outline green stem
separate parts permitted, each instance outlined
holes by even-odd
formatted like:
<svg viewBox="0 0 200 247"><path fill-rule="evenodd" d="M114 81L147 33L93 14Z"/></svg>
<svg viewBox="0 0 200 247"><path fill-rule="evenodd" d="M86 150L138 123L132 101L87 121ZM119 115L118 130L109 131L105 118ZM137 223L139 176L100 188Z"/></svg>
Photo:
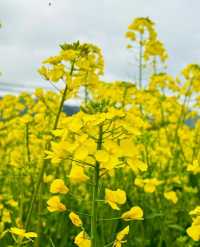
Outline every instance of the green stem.
<svg viewBox="0 0 200 247"><path fill-rule="evenodd" d="M25 227L26 231L30 222L31 216L33 211L33 207L37 197L40 187L40 186L42 182L44 173L46 169L48 162L47 158L46 160L45 158L44 161L39 173L39 174L35 189L32 196L30 206L28 211L27 216L25 223ZM66 98L68 87L67 82L65 86L65 87L61 100L58 111L56 117L53 127L53 130L57 129L61 112L63 108L64 103ZM70 76L72 76L74 70L75 60L74 60L71 67ZM51 149L50 148L50 144L48 142L47 146L47 150Z"/></svg>
<svg viewBox="0 0 200 247"><path fill-rule="evenodd" d="M96 165L93 181L96 184L93 186L92 201L92 209L91 226L91 233L92 247L96 247L97 239L97 200L96 202L98 190L99 178L99 162L97 162Z"/></svg>
<svg viewBox="0 0 200 247"><path fill-rule="evenodd" d="M67 93L68 87L66 82L65 88L61 99L61 100L58 111L56 115L56 118L53 126L53 130L56 130L57 129L60 116L60 115L62 111L65 100Z"/></svg>
<svg viewBox="0 0 200 247"><path fill-rule="evenodd" d="M40 246L40 242L42 237L41 234L42 236L42 215L41 217L42 209L42 204L43 202L41 196L42 198L43 192L43 187L44 187L42 183L39 189L38 198L38 206L37 204L38 209L37 209L39 217L37 224L36 232L38 233L38 238L35 239L34 243L34 247L38 247Z"/></svg>
<svg viewBox="0 0 200 247"><path fill-rule="evenodd" d="M97 160L96 164L93 179L93 185L94 183L92 194L92 205L91 222L91 237L92 247L97 247L97 210L97 201L98 195L99 181L100 175L99 177L100 164ZM99 136L97 144L97 150L101 150L102 146L103 130L103 125L99 126Z"/></svg>
<svg viewBox="0 0 200 247"><path fill-rule="evenodd" d="M42 181L44 172L46 168L47 164L47 160L45 159L42 166L38 177L38 181L37 181L35 189L32 196L30 205L27 215L25 223L25 227L26 231L30 222L31 216L33 211L33 207L37 197L39 191L40 185Z"/></svg>

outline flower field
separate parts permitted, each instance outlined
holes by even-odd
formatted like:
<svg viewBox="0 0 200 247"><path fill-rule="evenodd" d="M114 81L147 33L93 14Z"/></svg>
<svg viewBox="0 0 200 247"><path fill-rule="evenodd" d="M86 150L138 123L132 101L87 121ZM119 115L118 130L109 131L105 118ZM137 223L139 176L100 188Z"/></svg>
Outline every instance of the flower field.
<svg viewBox="0 0 200 247"><path fill-rule="evenodd" d="M200 246L200 121L199 117L200 97L200 64L188 64L176 78L166 73L167 52L156 31L155 24L148 18L137 18L131 22L125 35L127 40L127 48L132 52L137 64L136 80L107 82L102 79L104 72L104 61L101 49L94 44L77 42L61 44L59 53L44 60L38 71L43 78L56 89L48 92L38 87L33 94L22 92L18 96L6 95L0 101L0 247L7 247L74 247L191 247ZM70 117L64 110L65 102L74 98L82 99L80 110Z"/></svg>

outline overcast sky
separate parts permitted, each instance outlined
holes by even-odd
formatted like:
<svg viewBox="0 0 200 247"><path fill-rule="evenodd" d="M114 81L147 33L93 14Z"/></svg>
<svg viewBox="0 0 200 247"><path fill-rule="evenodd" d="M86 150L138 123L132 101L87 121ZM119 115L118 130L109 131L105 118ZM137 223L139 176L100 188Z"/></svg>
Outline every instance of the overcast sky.
<svg viewBox="0 0 200 247"><path fill-rule="evenodd" d="M127 41L124 36L128 25L135 17L148 16L155 21L159 37L164 42L169 54L168 69L169 73L176 74L188 63L200 63L200 0L93 0L0 0L0 20L3 26L0 32L0 69L3 73L0 78L0 82L21 84L25 87L42 83L47 84L47 82L43 82L37 72L42 60L46 57L57 54L59 44L66 42L72 42L78 40L85 42L94 42L102 48L105 59L106 70L105 71L105 80L125 80L133 78L133 66L131 63L131 57L126 48Z"/></svg>

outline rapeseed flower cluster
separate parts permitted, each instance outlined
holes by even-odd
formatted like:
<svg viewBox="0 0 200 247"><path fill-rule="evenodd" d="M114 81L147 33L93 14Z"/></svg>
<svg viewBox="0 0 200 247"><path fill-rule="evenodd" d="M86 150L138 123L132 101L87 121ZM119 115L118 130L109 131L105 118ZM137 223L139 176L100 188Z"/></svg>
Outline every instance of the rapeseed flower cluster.
<svg viewBox="0 0 200 247"><path fill-rule="evenodd" d="M199 206L200 179L200 125L199 114L200 98L198 94L200 90L200 66L196 64L187 65L182 71L179 77L175 78L167 73L162 66L166 61L168 56L163 44L159 41L154 22L147 18L136 18L129 26L126 36L132 43L130 49L138 46L139 56L138 66L139 70L137 81L119 81L109 82L103 81L104 65L103 56L100 48L93 44L76 42L71 44L66 43L61 45L58 54L45 59L39 71L42 77L53 85L56 91L46 91L41 88L36 89L33 95L25 92L16 96L7 94L0 101L0 246L45 246L112 247L132 246L136 247L149 246L196 247L200 238L200 211ZM65 102L75 97L82 100L79 111L71 115L64 112ZM143 75L146 67L152 68L147 80Z"/></svg>

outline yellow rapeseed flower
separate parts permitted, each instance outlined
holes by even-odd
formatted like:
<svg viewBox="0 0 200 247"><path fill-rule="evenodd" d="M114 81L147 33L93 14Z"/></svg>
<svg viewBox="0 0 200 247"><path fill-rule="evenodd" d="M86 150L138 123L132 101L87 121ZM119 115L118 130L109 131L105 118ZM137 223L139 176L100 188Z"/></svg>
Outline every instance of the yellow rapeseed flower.
<svg viewBox="0 0 200 247"><path fill-rule="evenodd" d="M126 221L133 220L143 220L143 211L139 206L135 206L133 207L128 211L122 214L121 218Z"/></svg>
<svg viewBox="0 0 200 247"><path fill-rule="evenodd" d="M121 247L122 245L122 243L126 243L128 241L124 240L122 239L124 239L127 234L128 236L129 230L129 226L126 227L118 233L117 232L116 240L114 242L113 247Z"/></svg>
<svg viewBox="0 0 200 247"><path fill-rule="evenodd" d="M71 168L69 176L70 182L74 183L78 183L87 181L89 178L84 172L84 168L77 165L72 165L72 168Z"/></svg>
<svg viewBox="0 0 200 247"><path fill-rule="evenodd" d="M105 201L113 208L111 209L120 210L120 207L119 209L118 204L121 205L125 203L126 201L126 192L120 189L118 189L115 191L113 191L109 189L105 189Z"/></svg>
<svg viewBox="0 0 200 247"><path fill-rule="evenodd" d="M189 212L190 215L196 215L200 216L200 206L197 206L195 209Z"/></svg>
<svg viewBox="0 0 200 247"><path fill-rule="evenodd" d="M69 217L71 221L75 226L80 227L82 226L82 221L79 216L75 213L74 212L70 212Z"/></svg>
<svg viewBox="0 0 200 247"><path fill-rule="evenodd" d="M168 200L175 204L177 203L178 199L176 192L172 191L166 191L168 192L164 192L164 197Z"/></svg>
<svg viewBox="0 0 200 247"><path fill-rule="evenodd" d="M46 208L51 212L62 212L66 210L66 208L64 204L60 202L60 198L57 196L52 196L47 202L48 207Z"/></svg>
<svg viewBox="0 0 200 247"><path fill-rule="evenodd" d="M11 233L15 235L17 235L22 238L27 238L31 239L29 238L34 238L38 237L37 233L33 232L26 232L25 229L21 229L16 227L12 227L10 230Z"/></svg>
<svg viewBox="0 0 200 247"><path fill-rule="evenodd" d="M186 231L189 236L195 241L199 241L200 239L200 225L193 225L189 227L189 229L188 227Z"/></svg>
<svg viewBox="0 0 200 247"><path fill-rule="evenodd" d="M162 183L162 181L160 181L156 178L152 178L150 179L144 179L144 185L145 183L144 187L144 191L148 193L152 193L155 192L156 188L156 187Z"/></svg>
<svg viewBox="0 0 200 247"><path fill-rule="evenodd" d="M193 163L188 165L187 167L187 171L188 171L194 174L195 175L199 173L200 173L200 165L198 161L199 160L194 160Z"/></svg>
<svg viewBox="0 0 200 247"><path fill-rule="evenodd" d="M57 179L53 180L53 181L50 186L50 192L53 193L58 193L65 194L69 192L69 190L62 179Z"/></svg>
<svg viewBox="0 0 200 247"><path fill-rule="evenodd" d="M97 150L95 154L95 157L97 161L102 162L108 162L109 160L109 153L104 150Z"/></svg>
<svg viewBox="0 0 200 247"><path fill-rule="evenodd" d="M81 231L75 238L74 243L79 247L91 247L91 241L89 237L85 231Z"/></svg>

